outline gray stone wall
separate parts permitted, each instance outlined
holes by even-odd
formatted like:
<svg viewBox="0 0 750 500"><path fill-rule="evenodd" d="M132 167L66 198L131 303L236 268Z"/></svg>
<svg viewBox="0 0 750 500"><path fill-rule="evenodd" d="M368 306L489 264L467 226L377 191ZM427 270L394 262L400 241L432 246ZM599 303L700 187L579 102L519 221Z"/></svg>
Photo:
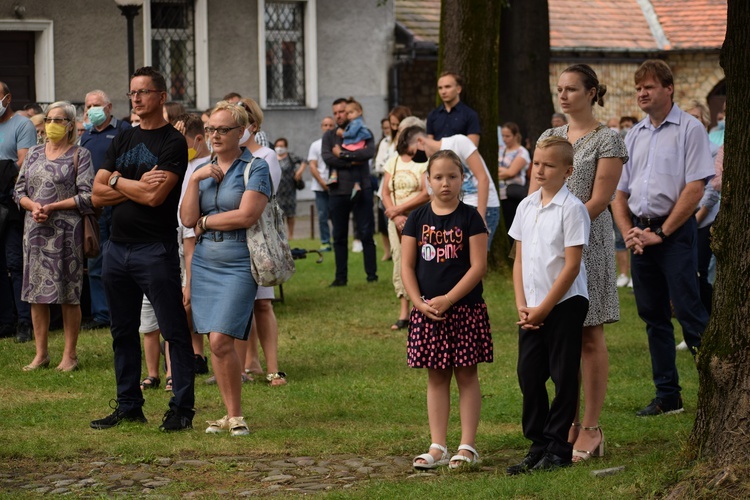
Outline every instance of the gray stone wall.
<svg viewBox="0 0 750 500"><path fill-rule="evenodd" d="M128 90L128 74L126 21L114 1L92 0L78 0L66 2L55 0L0 0L0 19L16 19L13 8L16 4L22 4L26 8L24 20L52 20L54 33L55 95L56 100L83 101L88 90L101 89L108 93L114 105L113 109L116 116L120 117L127 113L129 109L125 94ZM134 23L135 51L135 66L142 65L142 18L139 14Z"/></svg>

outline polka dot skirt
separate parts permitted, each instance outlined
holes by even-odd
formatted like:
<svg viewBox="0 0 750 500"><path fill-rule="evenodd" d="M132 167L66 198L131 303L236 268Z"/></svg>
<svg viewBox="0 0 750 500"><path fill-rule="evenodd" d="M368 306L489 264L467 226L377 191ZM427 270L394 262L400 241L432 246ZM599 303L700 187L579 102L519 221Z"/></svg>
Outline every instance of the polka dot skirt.
<svg viewBox="0 0 750 500"><path fill-rule="evenodd" d="M451 307L446 313L445 321L433 321L421 313L417 308L413 308L410 315L407 348L407 362L410 367L419 368L445 369L470 366L483 362L493 362L493 345L486 303Z"/></svg>

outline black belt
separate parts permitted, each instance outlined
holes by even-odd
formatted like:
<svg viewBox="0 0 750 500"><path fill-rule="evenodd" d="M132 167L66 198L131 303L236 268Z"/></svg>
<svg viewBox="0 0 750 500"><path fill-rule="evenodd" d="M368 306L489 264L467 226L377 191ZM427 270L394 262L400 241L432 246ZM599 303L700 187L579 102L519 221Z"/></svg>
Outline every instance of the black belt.
<svg viewBox="0 0 750 500"><path fill-rule="evenodd" d="M649 227L660 226L667 220L668 216L658 217L640 217L633 215L631 215L634 224Z"/></svg>
<svg viewBox="0 0 750 500"><path fill-rule="evenodd" d="M219 242L227 240L236 241L246 241L246 230L236 230L232 231L208 231L204 233L199 237L199 241L204 238L212 241Z"/></svg>

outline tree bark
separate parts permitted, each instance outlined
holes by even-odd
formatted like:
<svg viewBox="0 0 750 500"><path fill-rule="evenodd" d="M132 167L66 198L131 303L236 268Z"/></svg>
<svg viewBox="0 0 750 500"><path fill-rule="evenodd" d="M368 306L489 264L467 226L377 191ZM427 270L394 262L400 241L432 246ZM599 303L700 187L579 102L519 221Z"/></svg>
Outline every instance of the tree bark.
<svg viewBox="0 0 750 500"><path fill-rule="evenodd" d="M519 125L522 134L533 147L540 134L550 127L550 122L554 109L549 83L550 47L550 31L548 5L547 0L512 0L510 5L502 10L500 41L499 70L501 85L499 89L499 112L500 124L510 121Z"/></svg>
<svg viewBox="0 0 750 500"><path fill-rule="evenodd" d="M498 80L499 40L501 0L442 0L441 10L438 73L450 71L460 74L464 81L461 96L462 101L478 112L482 131L479 148L479 152L488 166L493 181L497 186L497 166L498 142L496 133L498 122ZM493 246L489 258L490 263L494 268L503 263L508 252L507 233L503 228L499 227L493 241Z"/></svg>
<svg viewBox="0 0 750 500"><path fill-rule="evenodd" d="M750 128L750 81L746 78L750 71L750 4L747 0L728 0L727 32L721 55L721 66L725 69L727 88L727 119L721 209L713 228L713 248L717 261L717 277L714 288L713 313L703 339L698 358L700 387L697 414L693 430L689 440L689 450L692 457L708 460L720 466L747 462L750 457L750 195L750 170L746 164L750 155L748 135Z"/></svg>

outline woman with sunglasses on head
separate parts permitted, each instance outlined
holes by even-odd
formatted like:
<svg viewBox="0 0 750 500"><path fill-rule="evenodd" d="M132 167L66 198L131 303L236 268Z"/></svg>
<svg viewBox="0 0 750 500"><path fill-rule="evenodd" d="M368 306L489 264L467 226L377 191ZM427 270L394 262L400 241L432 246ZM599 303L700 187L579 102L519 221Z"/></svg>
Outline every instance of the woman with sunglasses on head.
<svg viewBox="0 0 750 500"><path fill-rule="evenodd" d="M241 409L241 364L235 346L235 340L247 340L257 287L251 272L250 257L245 236L246 230L259 219L271 195L271 184L267 162L254 157L250 151L240 147L240 140L248 124L248 115L244 108L222 100L217 104L205 129L206 135L211 142L215 156L212 162L197 168L191 176L180 210L182 222L187 227L195 227L197 241L192 261L191 300L195 330L199 333L209 334L213 368L227 413L222 419L208 422L207 433L229 432L233 436L248 435L249 431ZM252 167L246 184L243 173L250 163Z"/></svg>
<svg viewBox="0 0 750 500"><path fill-rule="evenodd" d="M24 269L21 300L31 303L31 313L37 353L31 363L23 367L23 371L32 371L50 365L47 340L50 320L50 304L61 304L65 339L64 353L56 370L68 372L78 367L76 347L81 320L80 300L83 282L84 257L83 252L83 215L92 211L91 197L93 170L89 151L74 145L77 139L75 107L68 102L59 101L49 106L44 119L47 142L29 149L18 176L14 196L20 208L26 210L23 243Z"/></svg>
<svg viewBox="0 0 750 500"><path fill-rule="evenodd" d="M260 363L258 347L259 341L263 351L266 363L266 381L272 386L279 386L286 385L286 372L279 371L278 360L278 326L273 307L274 288L259 286L254 307L254 319L249 339L246 346L241 345L239 354L244 367L244 372L251 381L253 375L263 375L264 371ZM274 192L281 182L282 172L276 152L266 145L267 141L261 138L261 127L264 117L263 112L257 102L250 98L242 98L237 104L247 111L249 119L248 125L240 145L247 147L255 157L264 159L268 164Z"/></svg>

